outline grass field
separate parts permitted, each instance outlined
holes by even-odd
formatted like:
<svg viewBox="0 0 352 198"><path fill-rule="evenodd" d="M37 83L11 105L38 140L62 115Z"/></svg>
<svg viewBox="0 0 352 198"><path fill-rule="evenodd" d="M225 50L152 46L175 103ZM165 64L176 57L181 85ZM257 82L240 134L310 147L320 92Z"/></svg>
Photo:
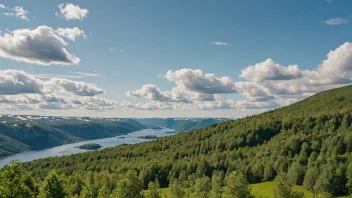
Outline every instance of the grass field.
<svg viewBox="0 0 352 198"><path fill-rule="evenodd" d="M273 198L273 191L276 185L276 182L262 182L264 183L252 184L250 185L252 194L256 197L262 197ZM314 198L314 194L305 189L303 186L294 186L294 190L296 190L304 193L305 197L310 198ZM164 197L168 197L170 189L168 188L162 188L161 190ZM230 198L230 196L225 192L223 195L224 198ZM352 196L344 196L342 197L338 197L341 198L352 198ZM189 189L186 189L186 194L189 194ZM148 192L147 190L143 192L146 194Z"/></svg>

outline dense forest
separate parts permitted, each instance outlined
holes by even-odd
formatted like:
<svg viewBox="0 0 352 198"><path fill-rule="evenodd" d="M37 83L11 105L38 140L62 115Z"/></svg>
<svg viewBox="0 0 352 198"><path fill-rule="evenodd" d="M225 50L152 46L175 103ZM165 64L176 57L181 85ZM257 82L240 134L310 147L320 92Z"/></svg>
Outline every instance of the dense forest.
<svg viewBox="0 0 352 198"><path fill-rule="evenodd" d="M55 190L68 197L160 197L159 188L170 187L170 197L221 197L224 189L232 197L252 197L248 189L248 183L255 183L276 180L278 184L275 190L275 197L303 197L303 195L292 190L292 185L302 185L308 190L320 197L331 197L352 194L352 86L322 92L290 106L237 120L224 122L172 136L157 139L153 141L132 145L126 145L75 155L42 159L22 164L24 169L20 168L20 164L15 163L2 169L0 176L0 194L12 187L9 173L17 172L19 179L15 181L23 188L15 192L30 191L32 195L46 197ZM51 189L50 181L55 183L63 190ZM149 189L147 196L141 193L141 189ZM189 189L189 194L185 193L185 189ZM12 171L17 169L22 171Z"/></svg>

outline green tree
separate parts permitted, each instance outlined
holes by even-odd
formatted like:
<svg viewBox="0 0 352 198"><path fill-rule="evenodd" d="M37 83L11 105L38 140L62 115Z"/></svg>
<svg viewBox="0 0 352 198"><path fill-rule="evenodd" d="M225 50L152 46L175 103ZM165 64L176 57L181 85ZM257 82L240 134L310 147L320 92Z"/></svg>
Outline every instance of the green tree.
<svg viewBox="0 0 352 198"><path fill-rule="evenodd" d="M80 194L80 198L95 198L96 196L95 189L90 186L85 186L81 192Z"/></svg>
<svg viewBox="0 0 352 198"><path fill-rule="evenodd" d="M304 197L304 193L297 192L292 189L293 185L287 178L286 175L278 175L276 179L277 180L277 184L275 188L274 189L274 198L302 198Z"/></svg>
<svg viewBox="0 0 352 198"><path fill-rule="evenodd" d="M311 167L307 169L304 179L303 184L305 188L311 191L314 191L314 186L319 175L319 170L315 167Z"/></svg>
<svg viewBox="0 0 352 198"><path fill-rule="evenodd" d="M346 174L347 182L346 186L348 190L348 193L351 194L352 194L352 163L350 163L347 168Z"/></svg>
<svg viewBox="0 0 352 198"><path fill-rule="evenodd" d="M268 165L267 163L264 169L264 181L270 181L274 179L276 174L275 170L274 169L271 165L269 162Z"/></svg>
<svg viewBox="0 0 352 198"><path fill-rule="evenodd" d="M287 179L293 184L302 185L304 177L305 171L301 164L300 165L299 161L298 161L291 163L291 167L288 170L287 175Z"/></svg>
<svg viewBox="0 0 352 198"><path fill-rule="evenodd" d="M213 198L220 198L222 197L223 189L222 187L223 183L223 172L214 172L212 177L211 186L212 188L210 193L210 197Z"/></svg>
<svg viewBox="0 0 352 198"><path fill-rule="evenodd" d="M171 181L170 188L170 192L169 197L172 198L183 198L185 194L184 188L182 186L179 180L178 179L174 179Z"/></svg>
<svg viewBox="0 0 352 198"><path fill-rule="evenodd" d="M28 198L32 197L32 193L29 188L25 185L25 177L26 173L22 167L21 163L17 161L12 161L10 165L5 165L0 171L0 198Z"/></svg>
<svg viewBox="0 0 352 198"><path fill-rule="evenodd" d="M242 172L238 172L234 171L235 172L231 172L227 177L227 180L226 185L228 193L234 198L251 198L253 197L250 192L249 182L248 181L245 176Z"/></svg>
<svg viewBox="0 0 352 198"><path fill-rule="evenodd" d="M84 184L83 180L77 175L73 175L75 176L70 176L68 180L67 186L66 189L67 187L67 191L69 195L69 196L80 195L81 191L83 190Z"/></svg>
<svg viewBox="0 0 352 198"><path fill-rule="evenodd" d="M128 170L126 174L120 178L117 182L117 184L116 188L113 192L111 197L114 198L125 198L130 197L137 198L141 198L143 197L142 192L142 185L138 177L136 172L132 170Z"/></svg>
<svg viewBox="0 0 352 198"><path fill-rule="evenodd" d="M147 197L150 198L162 198L160 187L160 185L157 179L156 178L155 182L149 182L148 187L148 191L149 189Z"/></svg>
<svg viewBox="0 0 352 198"><path fill-rule="evenodd" d="M209 193L211 189L211 182L209 178L210 177L205 176L197 179L194 188L194 196L198 198L207 198L209 197Z"/></svg>
<svg viewBox="0 0 352 198"><path fill-rule="evenodd" d="M57 174L55 170L51 170L53 171L50 171L47 177L46 177L40 190L40 197L43 198L63 198L67 195L66 194L64 190L64 182L62 178Z"/></svg>
<svg viewBox="0 0 352 198"><path fill-rule="evenodd" d="M98 198L108 198L110 196L111 192L105 185L101 187L98 192Z"/></svg>

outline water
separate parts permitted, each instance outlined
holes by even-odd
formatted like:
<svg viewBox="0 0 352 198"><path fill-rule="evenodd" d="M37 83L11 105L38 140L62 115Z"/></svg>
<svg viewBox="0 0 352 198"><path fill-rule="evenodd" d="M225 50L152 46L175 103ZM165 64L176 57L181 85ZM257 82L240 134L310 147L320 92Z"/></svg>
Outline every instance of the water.
<svg viewBox="0 0 352 198"><path fill-rule="evenodd" d="M68 144L51 148L36 151L32 151L20 153L4 159L0 161L0 168L7 164L16 159L22 162L26 162L42 158L68 155L80 153L87 152L88 150L79 149L78 146L89 143L95 143L101 145L102 147L101 149L105 148L119 145L124 144L134 144L142 142L151 141L153 140L141 139L137 138L139 136L151 135L155 135L159 137L169 136L170 135L174 135L174 133L166 133L174 130L170 129L164 128L162 129L147 129L130 133L122 136L126 138L119 139L118 137L114 137L99 139L83 141L71 144Z"/></svg>

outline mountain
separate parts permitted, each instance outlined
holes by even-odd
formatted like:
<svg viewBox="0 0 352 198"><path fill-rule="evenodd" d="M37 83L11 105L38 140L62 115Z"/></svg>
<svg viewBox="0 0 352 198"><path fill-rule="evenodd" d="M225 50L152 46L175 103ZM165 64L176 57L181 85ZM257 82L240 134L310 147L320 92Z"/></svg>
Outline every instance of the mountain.
<svg viewBox="0 0 352 198"><path fill-rule="evenodd" d="M226 118L141 118L139 119L135 119L139 122L143 124L148 125L162 127L169 128L173 129L177 131L187 131L204 127L217 123L228 120L230 120Z"/></svg>
<svg viewBox="0 0 352 198"><path fill-rule="evenodd" d="M333 196L352 194L352 85L342 88L325 91L292 105L241 119L222 122L188 132L158 139L154 141L130 145L123 145L92 152L75 155L42 159L27 163L23 165L38 182L46 176L49 170L56 168L58 173L67 175L69 177L78 177L89 174L94 176L97 188L101 188L98 184L104 183L113 189L115 185L108 182L129 170L135 170L145 190L149 182L158 179L161 187L167 187L173 179L177 178L186 187L192 187L196 178L209 177L222 170L226 175L234 170L243 172L250 183L257 183L267 181L271 181L278 175L285 178L292 184L302 185L307 189L315 193L327 193Z"/></svg>
<svg viewBox="0 0 352 198"><path fill-rule="evenodd" d="M110 137L121 135L146 128L143 124L131 119L116 119L94 118L57 117L25 116L14 116L4 115L0 117L0 158L3 157L21 152L31 150L38 150L75 142L79 141L86 140Z"/></svg>

